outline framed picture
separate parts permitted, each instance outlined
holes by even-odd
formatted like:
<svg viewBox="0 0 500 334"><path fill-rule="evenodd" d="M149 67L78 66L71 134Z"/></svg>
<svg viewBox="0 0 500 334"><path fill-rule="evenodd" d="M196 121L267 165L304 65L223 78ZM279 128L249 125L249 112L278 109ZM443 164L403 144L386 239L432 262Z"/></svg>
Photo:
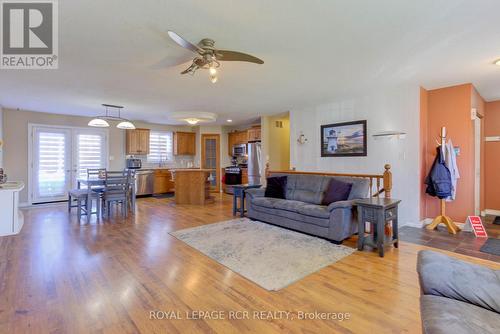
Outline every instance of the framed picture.
<svg viewBox="0 0 500 334"><path fill-rule="evenodd" d="M367 156L367 123L366 119L361 121L348 122L325 125L321 125L321 157L336 157L359 156Z"/></svg>

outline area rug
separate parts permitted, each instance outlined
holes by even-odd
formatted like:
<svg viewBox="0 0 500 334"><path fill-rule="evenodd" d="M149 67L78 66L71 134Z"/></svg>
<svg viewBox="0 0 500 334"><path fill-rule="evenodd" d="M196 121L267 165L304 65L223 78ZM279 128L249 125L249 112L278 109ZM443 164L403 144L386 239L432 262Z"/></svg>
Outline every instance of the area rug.
<svg viewBox="0 0 500 334"><path fill-rule="evenodd" d="M353 253L355 249L340 245L336 245L328 241L268 224L243 218L171 232L170 234L235 272L267 290L277 291L327 266L332 264Z"/></svg>
<svg viewBox="0 0 500 334"><path fill-rule="evenodd" d="M483 245L480 250L481 252L491 254L500 256L500 239L492 238L488 238L486 242Z"/></svg>

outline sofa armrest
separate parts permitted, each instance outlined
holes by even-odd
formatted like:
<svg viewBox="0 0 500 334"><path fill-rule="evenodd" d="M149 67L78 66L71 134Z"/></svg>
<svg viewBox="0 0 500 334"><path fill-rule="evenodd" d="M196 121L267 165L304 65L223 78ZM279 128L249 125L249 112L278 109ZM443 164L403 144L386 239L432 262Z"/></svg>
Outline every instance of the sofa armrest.
<svg viewBox="0 0 500 334"><path fill-rule="evenodd" d="M483 266L462 261L437 252L425 250L418 253L417 267L422 293L426 295L435 295L453 299L475 305L494 312L500 313L500 270L493 270Z"/></svg>
<svg viewBox="0 0 500 334"><path fill-rule="evenodd" d="M247 196L251 197L249 198L265 197L265 192L266 188L253 188L245 190L246 197Z"/></svg>
<svg viewBox="0 0 500 334"><path fill-rule="evenodd" d="M331 212L332 211L335 209L342 208L342 209L351 208L355 205L355 200L347 200L345 201L340 201L334 202L328 205L327 209Z"/></svg>

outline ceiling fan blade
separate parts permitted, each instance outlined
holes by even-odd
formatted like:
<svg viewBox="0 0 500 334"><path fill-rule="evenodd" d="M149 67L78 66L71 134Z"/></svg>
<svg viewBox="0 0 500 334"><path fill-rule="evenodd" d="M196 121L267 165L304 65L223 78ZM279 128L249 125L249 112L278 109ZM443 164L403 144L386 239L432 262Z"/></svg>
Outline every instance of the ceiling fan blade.
<svg viewBox="0 0 500 334"><path fill-rule="evenodd" d="M251 55L239 52L226 50L217 50L216 52L217 56L217 60L222 61L242 61L255 63L259 64L263 64L265 62L264 61L258 58Z"/></svg>
<svg viewBox="0 0 500 334"><path fill-rule="evenodd" d="M203 52L203 50L197 46L189 42L174 32L172 31L168 31L168 34L172 40L182 47L197 53Z"/></svg>

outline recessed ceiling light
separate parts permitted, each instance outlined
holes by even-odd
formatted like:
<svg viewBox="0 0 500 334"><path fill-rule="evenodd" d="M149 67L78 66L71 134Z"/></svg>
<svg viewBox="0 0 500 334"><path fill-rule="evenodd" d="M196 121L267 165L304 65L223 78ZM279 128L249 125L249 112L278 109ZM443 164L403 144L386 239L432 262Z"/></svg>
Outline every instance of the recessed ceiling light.
<svg viewBox="0 0 500 334"><path fill-rule="evenodd" d="M231 123L233 121L230 119L228 119L227 122Z"/></svg>
<svg viewBox="0 0 500 334"><path fill-rule="evenodd" d="M499 59L495 61L494 64L500 66L500 59Z"/></svg>

